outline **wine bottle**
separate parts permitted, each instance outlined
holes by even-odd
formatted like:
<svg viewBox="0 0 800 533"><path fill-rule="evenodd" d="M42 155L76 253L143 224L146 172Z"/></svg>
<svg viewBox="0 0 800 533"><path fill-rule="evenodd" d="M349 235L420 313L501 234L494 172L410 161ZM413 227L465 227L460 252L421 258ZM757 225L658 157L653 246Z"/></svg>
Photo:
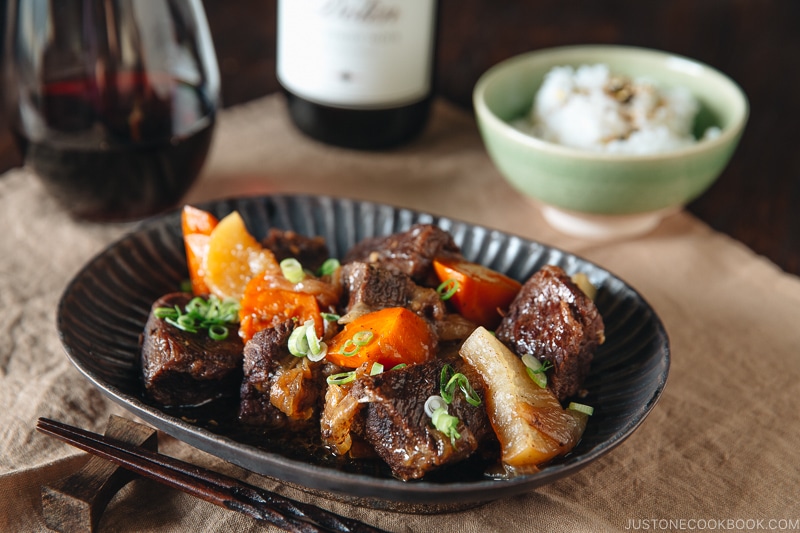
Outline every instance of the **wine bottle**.
<svg viewBox="0 0 800 533"><path fill-rule="evenodd" d="M279 0L277 24L277 77L286 97L290 117L298 129L313 138L334 145L358 149L385 149L408 142L418 135L427 123L433 92L433 72L435 48L437 0Z"/></svg>

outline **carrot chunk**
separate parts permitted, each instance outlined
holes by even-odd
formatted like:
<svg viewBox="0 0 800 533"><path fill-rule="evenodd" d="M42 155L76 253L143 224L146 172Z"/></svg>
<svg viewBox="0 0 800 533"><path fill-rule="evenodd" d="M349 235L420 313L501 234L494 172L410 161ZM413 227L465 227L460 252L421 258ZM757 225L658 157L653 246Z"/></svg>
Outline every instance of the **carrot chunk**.
<svg viewBox="0 0 800 533"><path fill-rule="evenodd" d="M435 332L426 320L409 310L401 307L391 307L366 314L349 323L329 342L327 359L341 367L356 368L366 362L378 362L388 369L402 363L409 364L421 363L432 359L436 354L437 338Z"/></svg>
<svg viewBox="0 0 800 533"><path fill-rule="evenodd" d="M205 281L206 261L209 247L210 235L218 222L217 218L209 212L185 204L181 214L181 222L188 269L193 294L198 295L208 294L210 291Z"/></svg>
<svg viewBox="0 0 800 533"><path fill-rule="evenodd" d="M324 332L323 324L317 299L313 294L300 292L269 286L269 281L260 275L249 281L240 304L240 323L239 334L244 342L250 340L258 331L272 326L276 323L295 318L297 324L302 324L309 320L314 320L317 337L321 338Z"/></svg>
<svg viewBox="0 0 800 533"><path fill-rule="evenodd" d="M447 301L463 316L477 325L493 330L499 324L502 317L501 313L507 310L509 305L521 288L521 283L487 267L457 258L436 258L433 263L437 276L443 284L455 282L453 294Z"/></svg>
<svg viewBox="0 0 800 533"><path fill-rule="evenodd" d="M199 234L210 235L212 230L216 227L218 220L214 215L206 211L186 204L183 208L181 218L183 234Z"/></svg>

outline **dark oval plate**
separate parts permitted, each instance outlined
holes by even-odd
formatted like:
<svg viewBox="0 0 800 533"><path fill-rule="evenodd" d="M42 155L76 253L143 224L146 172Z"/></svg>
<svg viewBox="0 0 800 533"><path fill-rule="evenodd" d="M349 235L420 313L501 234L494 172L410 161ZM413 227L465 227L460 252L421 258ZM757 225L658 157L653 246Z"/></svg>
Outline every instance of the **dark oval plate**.
<svg viewBox="0 0 800 533"><path fill-rule="evenodd" d="M569 274L584 272L598 289L596 303L605 321L607 339L596 355L586 386L589 395L582 401L596 408L581 442L568 456L558 459L536 473L505 480L446 478L429 481L402 482L381 471L356 473L325 464L299 459L280 450L269 450L183 419L143 400L139 368L139 340L152 303L164 293L173 292L187 276L179 211L143 223L138 229L114 243L88 263L68 285L60 301L56 320L61 340L71 362L106 395L153 426L193 446L252 471L329 498L375 508L420 512L455 510L522 493L573 473L617 446L639 426L661 396L668 374L670 358L668 337L658 316L637 292L613 274L575 255L509 234L447 218L381 204L327 197L289 195L230 199L200 205L220 217L238 209L253 235L261 239L271 226L326 238L331 254L339 257L360 239L407 230L414 223L432 223L450 232L466 257L523 281L545 264L558 264Z"/></svg>

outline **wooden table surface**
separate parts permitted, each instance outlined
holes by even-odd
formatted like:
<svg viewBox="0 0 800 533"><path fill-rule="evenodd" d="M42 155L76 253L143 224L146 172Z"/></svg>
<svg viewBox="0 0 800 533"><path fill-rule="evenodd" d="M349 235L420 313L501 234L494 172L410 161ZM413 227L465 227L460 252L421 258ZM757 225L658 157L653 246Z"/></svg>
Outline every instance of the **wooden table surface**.
<svg viewBox="0 0 800 533"><path fill-rule="evenodd" d="M751 114L744 136L729 166L712 188L688 207L691 211L714 228L731 235L793 274L800 274L800 184L800 147L795 146L800 116L800 3L795 0L651 0L607 0L599 3L582 0L552 0L491 2L486 0L442 0L436 74L437 94L468 110L471 106L471 90L480 74L494 64L517 53L552 46L588 43L621 44L655 48L691 57L719 69L741 85L750 100ZM275 75L275 0L204 0L221 70L224 105L234 105L279 90ZM7 121L0 113L0 171L20 162L7 131Z"/></svg>

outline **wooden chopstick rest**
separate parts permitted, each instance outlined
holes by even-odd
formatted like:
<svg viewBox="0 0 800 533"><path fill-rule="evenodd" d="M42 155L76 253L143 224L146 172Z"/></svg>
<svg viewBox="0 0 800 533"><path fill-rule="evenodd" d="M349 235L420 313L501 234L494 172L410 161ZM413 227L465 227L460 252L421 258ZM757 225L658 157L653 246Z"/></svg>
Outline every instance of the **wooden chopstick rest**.
<svg viewBox="0 0 800 533"><path fill-rule="evenodd" d="M137 477L134 473L93 455L80 470L66 477L42 487L42 501L43 513L47 527L58 532L94 532L107 505L116 493L130 481ZM157 452L157 433L155 429L112 414L104 435Z"/></svg>

